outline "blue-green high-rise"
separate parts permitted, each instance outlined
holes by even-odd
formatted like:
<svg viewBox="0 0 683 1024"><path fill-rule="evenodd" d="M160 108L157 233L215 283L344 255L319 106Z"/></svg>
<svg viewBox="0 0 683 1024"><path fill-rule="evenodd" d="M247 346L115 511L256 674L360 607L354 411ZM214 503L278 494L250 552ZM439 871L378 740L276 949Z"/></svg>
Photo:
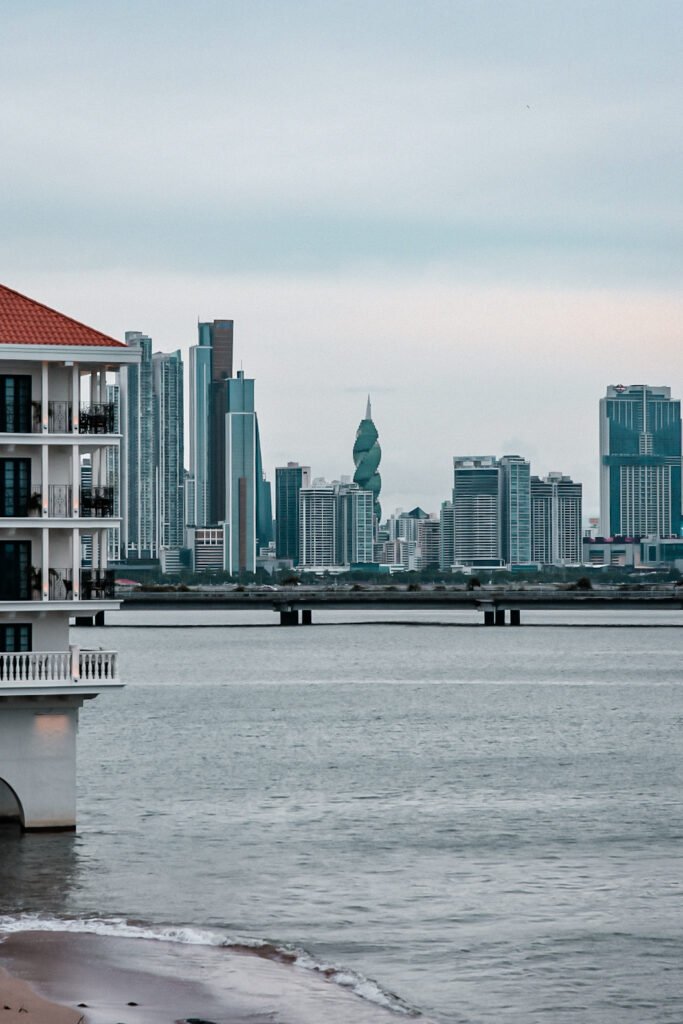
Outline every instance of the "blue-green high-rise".
<svg viewBox="0 0 683 1024"><path fill-rule="evenodd" d="M646 385L608 386L606 395L600 402L600 509L601 531L604 536L681 536L681 418L680 401L671 399L670 387L651 387Z"/></svg>
<svg viewBox="0 0 683 1024"><path fill-rule="evenodd" d="M376 524L380 522L381 516L381 507L378 499L381 489L381 479L378 469L381 458L381 450L378 440L378 433L372 418L370 397L368 396L366 412L365 416L361 421L357 430L353 451L353 458L356 469L352 480L363 490L372 492L374 500L374 515Z"/></svg>

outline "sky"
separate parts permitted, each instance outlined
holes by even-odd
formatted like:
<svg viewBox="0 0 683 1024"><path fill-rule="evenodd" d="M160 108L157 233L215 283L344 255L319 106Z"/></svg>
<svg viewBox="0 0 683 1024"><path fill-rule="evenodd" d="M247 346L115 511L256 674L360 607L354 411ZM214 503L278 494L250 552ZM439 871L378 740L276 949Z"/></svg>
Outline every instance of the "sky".
<svg viewBox="0 0 683 1024"><path fill-rule="evenodd" d="M467 454L524 454L538 475L559 469L584 483L584 512L598 509L598 402L608 384L651 383L683 396L681 142L683 10L679 0L575 0L570 4L547 0L223 0L106 2L7 0L0 37L0 281L120 339L130 329L150 334L158 351L190 350L199 320L235 319L236 365L255 378L265 471L292 459L331 479L354 472L350 451L369 391L382 447L382 509L438 508L452 488L452 456Z"/></svg>

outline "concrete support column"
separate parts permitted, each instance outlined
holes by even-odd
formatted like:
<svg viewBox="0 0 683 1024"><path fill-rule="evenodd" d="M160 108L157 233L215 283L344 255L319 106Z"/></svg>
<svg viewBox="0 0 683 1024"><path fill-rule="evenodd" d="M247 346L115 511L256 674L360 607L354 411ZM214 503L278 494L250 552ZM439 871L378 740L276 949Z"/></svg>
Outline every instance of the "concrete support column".
<svg viewBox="0 0 683 1024"><path fill-rule="evenodd" d="M72 433L78 433L79 429L80 409L80 376L78 366L74 365L72 368L71 387L71 406L72 428Z"/></svg>
<svg viewBox="0 0 683 1024"><path fill-rule="evenodd" d="M506 614L505 609L495 609L495 626L504 626L506 622Z"/></svg>
<svg viewBox="0 0 683 1024"><path fill-rule="evenodd" d="M74 528L72 532L72 587L73 585L72 595L74 600L80 600L80 529Z"/></svg>
<svg viewBox="0 0 683 1024"><path fill-rule="evenodd" d="M312 609L303 609L301 613L301 625L312 625Z"/></svg>
<svg viewBox="0 0 683 1024"><path fill-rule="evenodd" d="M41 598L45 601L49 599L49 531L46 527L41 530L41 556L42 560L41 581Z"/></svg>
<svg viewBox="0 0 683 1024"><path fill-rule="evenodd" d="M48 433L48 362L42 362L41 367L41 433Z"/></svg>
<svg viewBox="0 0 683 1024"><path fill-rule="evenodd" d="M493 626L495 622L495 612L492 610L484 610L484 626Z"/></svg>
<svg viewBox="0 0 683 1024"><path fill-rule="evenodd" d="M46 516L49 511L49 450L47 444L41 444L41 515Z"/></svg>
<svg viewBox="0 0 683 1024"><path fill-rule="evenodd" d="M515 626L519 626L521 622L521 613L519 609L511 609L510 612L510 625Z"/></svg>
<svg viewBox="0 0 683 1024"><path fill-rule="evenodd" d="M295 626L299 624L299 617L298 610L294 609L295 610L280 610L280 625L285 626Z"/></svg>
<svg viewBox="0 0 683 1024"><path fill-rule="evenodd" d="M80 450L78 445L74 445L72 449L72 469L71 473L72 483L72 515L77 518L80 514Z"/></svg>

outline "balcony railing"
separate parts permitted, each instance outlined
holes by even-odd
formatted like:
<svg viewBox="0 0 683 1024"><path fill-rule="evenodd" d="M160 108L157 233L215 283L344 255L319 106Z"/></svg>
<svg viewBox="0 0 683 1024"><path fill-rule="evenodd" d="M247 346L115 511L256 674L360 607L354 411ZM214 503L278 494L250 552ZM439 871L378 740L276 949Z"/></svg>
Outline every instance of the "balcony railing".
<svg viewBox="0 0 683 1024"><path fill-rule="evenodd" d="M79 684L92 682L97 683L115 682L118 678L118 652L82 650L77 654L71 651L59 652L0 653L0 685L56 685L72 683Z"/></svg>
<svg viewBox="0 0 683 1024"><path fill-rule="evenodd" d="M113 403L98 403L81 406L79 418L79 434L110 434L114 432L115 407Z"/></svg>
<svg viewBox="0 0 683 1024"><path fill-rule="evenodd" d="M115 422L115 408L113 403L88 403L82 404L78 412L78 433L83 434L109 434L114 432ZM48 400L48 416L47 425L48 433L56 433L61 434L73 432L73 403L68 400ZM32 427L34 433L42 433L42 405L40 401L32 401Z"/></svg>
<svg viewBox="0 0 683 1024"><path fill-rule="evenodd" d="M80 507L82 516L87 517L110 517L114 515L114 489L110 486L97 486L99 487L81 488L81 502Z"/></svg>
<svg viewBox="0 0 683 1024"><path fill-rule="evenodd" d="M85 569L81 571L81 587L80 600L113 600L115 596L115 574L113 570Z"/></svg>

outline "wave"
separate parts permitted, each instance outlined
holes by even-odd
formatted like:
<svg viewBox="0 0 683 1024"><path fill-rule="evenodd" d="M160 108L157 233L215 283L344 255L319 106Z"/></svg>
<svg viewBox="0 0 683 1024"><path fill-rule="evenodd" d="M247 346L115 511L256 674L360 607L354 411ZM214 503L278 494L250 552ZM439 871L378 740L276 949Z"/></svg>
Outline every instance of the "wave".
<svg viewBox="0 0 683 1024"><path fill-rule="evenodd" d="M272 943L266 940L226 935L217 930L190 926L155 926L132 922L126 919L114 917L74 919L43 916L36 914L23 914L18 916L0 916L0 941L8 935L26 931L85 933L111 937L159 941L197 946L209 946L226 949L240 954L256 956L316 973L328 981L351 991L360 998L398 1014L411 1017L420 1017L421 1013L398 996L384 989L376 982L351 969L318 960L304 949Z"/></svg>

